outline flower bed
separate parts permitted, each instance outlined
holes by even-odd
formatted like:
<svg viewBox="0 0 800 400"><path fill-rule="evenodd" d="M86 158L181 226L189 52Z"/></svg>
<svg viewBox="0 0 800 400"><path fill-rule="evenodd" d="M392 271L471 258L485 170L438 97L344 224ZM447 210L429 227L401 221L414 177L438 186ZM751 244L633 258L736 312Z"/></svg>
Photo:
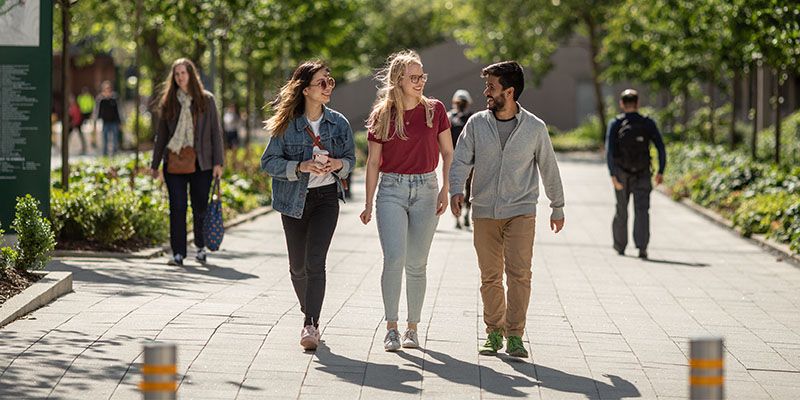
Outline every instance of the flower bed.
<svg viewBox="0 0 800 400"><path fill-rule="evenodd" d="M71 166L69 192L62 191L60 180L60 170L54 171L51 195L51 218L58 243L57 248L91 250L132 251L165 242L169 235L169 212L166 187L162 180L153 180L149 174L150 154L145 154L140 161L140 168L134 172L134 160L132 156L102 159L87 163L78 163ZM221 187L224 217L230 219L237 215L270 203L271 185L269 177L258 168L263 145L252 145L249 152L242 149L226 153L227 164L223 176ZM192 214L188 212L189 224Z"/></svg>
<svg viewBox="0 0 800 400"><path fill-rule="evenodd" d="M800 253L800 167L783 167L752 161L746 154L730 151L721 146L694 143L668 145L669 168L664 180L674 199L687 198L704 207L714 210L731 221L744 235L763 234L780 242L787 243L794 252Z"/></svg>

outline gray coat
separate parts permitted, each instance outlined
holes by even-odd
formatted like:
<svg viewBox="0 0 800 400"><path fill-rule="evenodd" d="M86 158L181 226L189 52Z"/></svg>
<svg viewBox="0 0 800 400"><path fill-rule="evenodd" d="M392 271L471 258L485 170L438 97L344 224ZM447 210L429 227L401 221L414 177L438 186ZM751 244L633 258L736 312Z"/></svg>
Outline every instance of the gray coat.
<svg viewBox="0 0 800 400"><path fill-rule="evenodd" d="M463 194L468 173L474 168L471 191L473 218L503 219L526 214L535 214L539 191L539 175L541 174L544 188L552 209L551 219L563 219L564 196L561 179L554 152L545 123L540 119L518 105L519 110L516 116L518 123L502 149L494 115L489 109L474 114L467 122L458 140L453 163L450 170L450 195Z"/></svg>
<svg viewBox="0 0 800 400"><path fill-rule="evenodd" d="M223 166L224 160L222 130L218 113L213 95L206 90L205 94L206 104L206 111L197 117L194 135L194 148L197 155L197 162L201 171L209 170L216 165ZM174 118L168 120L161 118L156 133L151 168L157 169L162 160L166 161L167 156L166 147L173 135L177 126L178 120L177 114Z"/></svg>

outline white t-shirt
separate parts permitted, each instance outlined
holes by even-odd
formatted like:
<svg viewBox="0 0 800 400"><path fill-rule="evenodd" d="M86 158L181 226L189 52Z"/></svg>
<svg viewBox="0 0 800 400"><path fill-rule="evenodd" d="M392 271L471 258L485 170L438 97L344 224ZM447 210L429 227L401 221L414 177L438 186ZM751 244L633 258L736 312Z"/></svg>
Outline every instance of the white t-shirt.
<svg viewBox="0 0 800 400"><path fill-rule="evenodd" d="M332 173L327 173L323 175L316 175L311 172L308 184L308 188L314 188L324 186L335 183L335 179ZM318 137L320 136L319 131L322 119L322 114L319 119L315 121L309 121L310 126L315 135ZM313 149L319 149L316 145Z"/></svg>

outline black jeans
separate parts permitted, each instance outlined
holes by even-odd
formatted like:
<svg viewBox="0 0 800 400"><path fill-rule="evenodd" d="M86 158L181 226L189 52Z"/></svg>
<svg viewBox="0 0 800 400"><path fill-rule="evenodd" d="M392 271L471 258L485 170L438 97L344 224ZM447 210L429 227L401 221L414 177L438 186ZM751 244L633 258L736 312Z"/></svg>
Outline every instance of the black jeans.
<svg viewBox="0 0 800 400"><path fill-rule="evenodd" d="M628 242L628 206L631 194L633 194L634 208L634 219L633 236L636 247L645 251L649 242L649 220L650 194L652 187L650 174L646 173L634 175L619 171L617 178L623 186L622 190L615 190L616 200L616 213L612 225L614 248L621 251L625 249Z"/></svg>
<svg viewBox="0 0 800 400"><path fill-rule="evenodd" d="M305 317L304 326L311 325L318 326L326 285L326 260L329 247L338 221L339 208L336 183L321 187L308 189L302 218L296 219L282 214L282 221L286 238L289 259L290 273L293 286Z"/></svg>
<svg viewBox="0 0 800 400"><path fill-rule="evenodd" d="M212 170L200 171L199 165L193 174L169 174L164 167L164 177L168 188L170 215L170 241L173 254L179 254L185 258L187 254L187 245L186 241L187 235L186 221L187 207L187 183L189 187L188 193L191 197L191 203L193 219L194 243L199 248L205 247L203 232L203 223L208 206L210 188L212 181Z"/></svg>

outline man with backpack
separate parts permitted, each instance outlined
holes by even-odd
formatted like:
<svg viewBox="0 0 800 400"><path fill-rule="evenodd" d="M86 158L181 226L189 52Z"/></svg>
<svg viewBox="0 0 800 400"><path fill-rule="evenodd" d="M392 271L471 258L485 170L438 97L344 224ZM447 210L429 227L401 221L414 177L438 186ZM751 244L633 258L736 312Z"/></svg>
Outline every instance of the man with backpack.
<svg viewBox="0 0 800 400"><path fill-rule="evenodd" d="M650 142L654 144L658 152L659 166L655 179L656 185L661 184L666 163L666 152L662 137L654 121L638 113L638 92L632 89L626 89L621 93L620 106L624 112L609 123L606 141L606 158L616 196L616 212L612 225L614 248L618 254L623 255L628 241L628 205L631 193L634 200L634 242L639 251L639 258L648 259L647 247L649 240L649 214L651 185L651 169Z"/></svg>

